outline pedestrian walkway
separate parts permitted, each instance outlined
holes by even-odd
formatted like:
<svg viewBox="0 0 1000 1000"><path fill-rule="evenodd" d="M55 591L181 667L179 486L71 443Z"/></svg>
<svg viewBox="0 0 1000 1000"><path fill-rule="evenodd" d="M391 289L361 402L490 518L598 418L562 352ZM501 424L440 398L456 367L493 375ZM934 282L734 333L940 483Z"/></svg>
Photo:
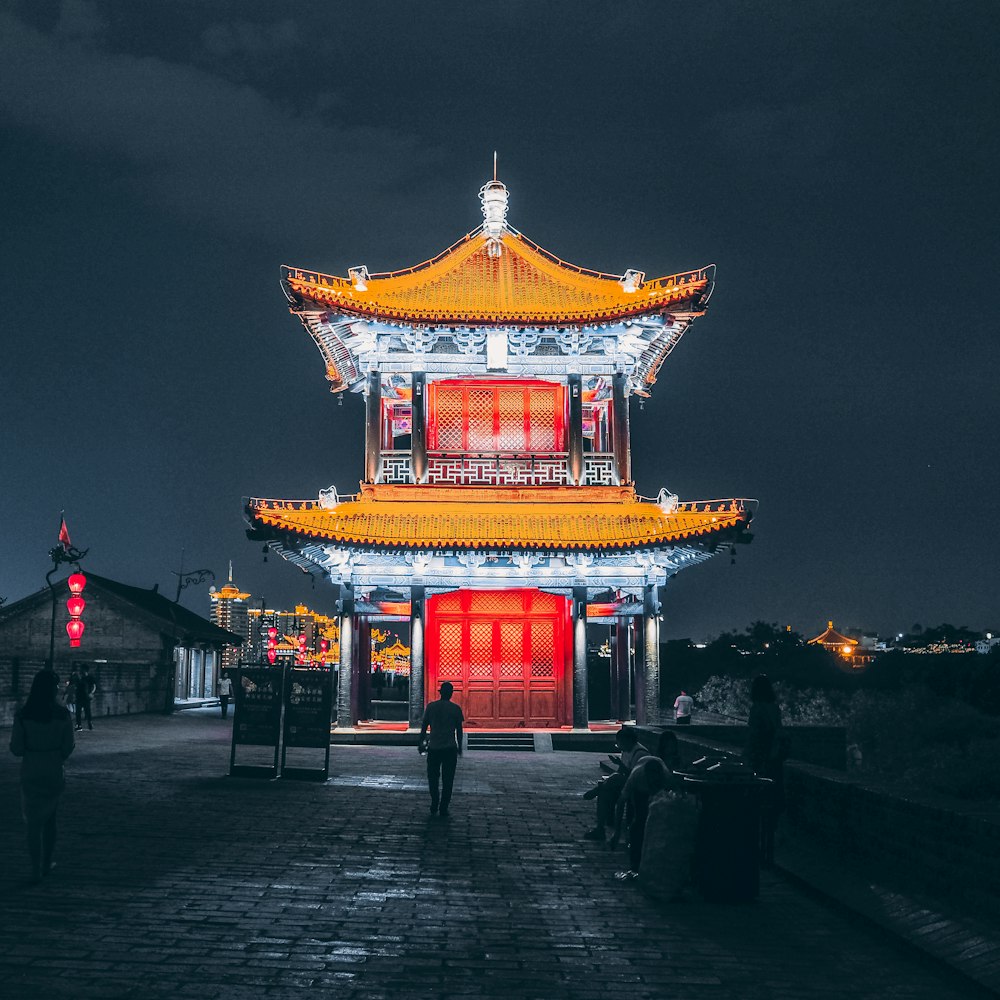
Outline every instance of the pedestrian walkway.
<svg viewBox="0 0 1000 1000"><path fill-rule="evenodd" d="M764 873L760 901L749 905L657 904L612 876L626 860L580 838L591 822L593 804L580 798L596 771L594 754L470 752L460 763L450 819L429 816L422 759L412 747L333 746L327 784L228 779L229 727L214 710L194 709L169 717L143 716L101 720L94 732L80 733L63 807L57 869L40 888L24 885L24 851L16 801L16 759L5 754L0 769L0 995L7 999L193 997L226 1000L301 998L325 989L340 1000L415 1000L419 998L589 998L747 1000L854 997L875 1000L943 1000L982 995L969 983L817 900L777 874Z"/></svg>

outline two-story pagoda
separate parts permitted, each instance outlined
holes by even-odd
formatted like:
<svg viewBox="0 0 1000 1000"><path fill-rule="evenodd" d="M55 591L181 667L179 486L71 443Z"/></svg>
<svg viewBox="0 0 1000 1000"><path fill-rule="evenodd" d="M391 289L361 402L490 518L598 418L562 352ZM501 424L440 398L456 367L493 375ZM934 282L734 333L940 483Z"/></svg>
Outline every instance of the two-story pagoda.
<svg viewBox="0 0 1000 1000"><path fill-rule="evenodd" d="M713 287L714 266L652 280L636 269L615 276L568 264L536 245L507 223L508 191L495 177L480 190L484 223L436 257L408 269L378 274L353 266L345 279L292 267L283 268L283 286L291 307L319 347L333 393L350 390L366 399L365 473L357 495L341 496L333 486L313 500L248 500L249 534L308 571L319 570L342 588L338 727L358 723L359 695L371 671L363 638L371 621L404 615L411 628L410 726L419 725L424 705L445 679L451 681L471 727L588 728L587 640L587 619L613 625L612 702L619 718L627 718L633 699L637 722L659 722L659 589L679 570L703 561L746 534L752 512L742 500L683 502L664 489L655 501L637 497L632 480L629 441L629 397L648 395L661 365L694 319L703 315ZM631 620L643 640L630 691L628 627Z"/></svg>

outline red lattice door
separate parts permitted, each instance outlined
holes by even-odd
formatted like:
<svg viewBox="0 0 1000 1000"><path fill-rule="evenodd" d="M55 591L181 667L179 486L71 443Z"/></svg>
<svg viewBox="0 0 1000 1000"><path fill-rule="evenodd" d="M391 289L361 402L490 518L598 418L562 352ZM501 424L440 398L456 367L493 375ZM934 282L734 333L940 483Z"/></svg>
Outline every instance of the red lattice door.
<svg viewBox="0 0 1000 1000"><path fill-rule="evenodd" d="M569 599L532 590L465 591L433 596L427 600L426 671L428 698L435 697L439 684L448 679L455 687L454 700L462 706L469 726L504 728L516 727L547 728L562 726L569 717L570 686L567 665L571 663Z"/></svg>
<svg viewBox="0 0 1000 1000"><path fill-rule="evenodd" d="M536 380L498 381L476 380L443 380L429 385L428 428L428 446L433 452L438 450L471 453L509 453L520 454L558 452L565 450L565 388L560 384Z"/></svg>

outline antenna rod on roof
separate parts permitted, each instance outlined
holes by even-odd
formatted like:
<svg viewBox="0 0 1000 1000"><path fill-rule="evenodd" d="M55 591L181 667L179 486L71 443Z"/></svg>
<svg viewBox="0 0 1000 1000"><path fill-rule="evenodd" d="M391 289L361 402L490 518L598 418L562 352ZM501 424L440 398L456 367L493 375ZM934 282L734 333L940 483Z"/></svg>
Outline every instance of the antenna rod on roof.
<svg viewBox="0 0 1000 1000"><path fill-rule="evenodd" d="M494 151L494 167L493 180L496 181L497 179L497 151Z"/></svg>

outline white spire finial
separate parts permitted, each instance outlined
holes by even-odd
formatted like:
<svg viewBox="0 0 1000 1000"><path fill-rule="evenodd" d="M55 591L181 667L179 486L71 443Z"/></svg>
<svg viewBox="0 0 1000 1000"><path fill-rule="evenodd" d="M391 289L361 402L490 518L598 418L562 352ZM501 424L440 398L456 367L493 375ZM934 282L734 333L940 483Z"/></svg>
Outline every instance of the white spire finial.
<svg viewBox="0 0 1000 1000"><path fill-rule="evenodd" d="M233 583L233 575L232 560L229 560L229 583Z"/></svg>
<svg viewBox="0 0 1000 1000"><path fill-rule="evenodd" d="M490 256L499 257L502 251L502 239L506 226L506 219L508 207L508 192L504 184L497 179L497 152L494 150L494 172L493 179L485 184L479 191L484 218L483 231L489 240L488 249Z"/></svg>

